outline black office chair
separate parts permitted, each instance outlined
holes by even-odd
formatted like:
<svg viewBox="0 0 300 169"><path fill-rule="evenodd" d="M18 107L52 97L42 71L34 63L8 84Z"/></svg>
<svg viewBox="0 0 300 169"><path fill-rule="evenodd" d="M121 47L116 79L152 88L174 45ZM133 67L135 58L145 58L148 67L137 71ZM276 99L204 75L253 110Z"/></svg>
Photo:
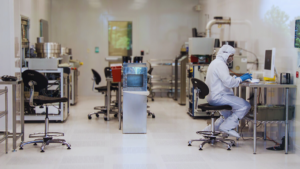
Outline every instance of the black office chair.
<svg viewBox="0 0 300 169"><path fill-rule="evenodd" d="M41 139L37 139L33 141L26 142L22 142L20 145L20 150L22 150L24 145L34 143L34 145L37 145L37 143L42 143L41 150L41 152L44 152L45 146L50 144L51 143L59 143L68 147L68 149L71 149L71 145L68 143L63 139L53 139L53 137L57 137L64 136L64 133L56 132L49 132L49 125L48 110L48 106L54 103L68 102L68 98L64 97L56 97L38 96L34 96L34 91L39 91L43 89L47 89L48 83L48 79L42 74L36 71L32 70L27 70L22 73L22 75L24 86L30 88L30 96L29 100L25 100L30 103L28 104L32 107L41 106L45 106L46 110L45 119L45 132L43 133L37 133L31 134L30 133L29 138L43 138Z"/></svg>
<svg viewBox="0 0 300 169"><path fill-rule="evenodd" d="M191 80L194 88L197 92L196 93L198 96L196 100L195 106L198 106L198 109L202 109L203 111L210 112L211 116L211 121L212 131L199 131L195 133L200 134L206 139L200 139L192 140L188 142L188 146L191 146L192 142L197 141L203 141L200 146L198 150L203 150L203 146L207 143L209 143L212 145L217 142L221 142L227 145L228 149L226 150L231 150L231 147L236 145L234 140L227 139L224 137L217 137L222 134L221 132L217 131L215 131L215 127L214 124L215 118L214 113L215 113L222 110L232 110L232 107L228 105L217 106L213 106L207 103L198 105L198 98L203 99L209 94L209 89L207 85L205 83L198 79L192 78ZM229 141L231 143L229 143L225 141Z"/></svg>
<svg viewBox="0 0 300 169"><path fill-rule="evenodd" d="M97 93L101 93L105 94L105 106L97 106L93 109L98 111L93 113L88 114L88 119L92 119L92 115L96 115L96 117L99 117L99 114L103 114L106 115L107 113L107 86L101 86L95 87L95 83L98 86L101 81L101 77L99 73L93 69L92 68L93 78L93 85L92 89L93 91L97 90ZM105 76L110 76L110 69L108 73L108 68L111 69L108 67L107 66L104 70ZM118 88L111 85L111 91L117 91L118 89ZM116 116L117 113L113 112L111 113L114 114ZM104 117L105 120L108 118Z"/></svg>

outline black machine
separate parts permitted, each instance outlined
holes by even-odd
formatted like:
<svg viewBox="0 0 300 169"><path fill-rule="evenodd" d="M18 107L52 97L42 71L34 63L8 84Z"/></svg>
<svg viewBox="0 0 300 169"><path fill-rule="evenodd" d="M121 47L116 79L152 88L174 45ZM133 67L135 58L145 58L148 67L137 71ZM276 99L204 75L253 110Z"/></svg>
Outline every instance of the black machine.
<svg viewBox="0 0 300 169"><path fill-rule="evenodd" d="M13 76L5 75L1 77L2 81L17 81L17 77Z"/></svg>
<svg viewBox="0 0 300 169"><path fill-rule="evenodd" d="M143 61L143 56L135 56L134 59L133 63L142 63Z"/></svg>
<svg viewBox="0 0 300 169"><path fill-rule="evenodd" d="M131 57L129 56L122 56L122 63L131 63Z"/></svg>

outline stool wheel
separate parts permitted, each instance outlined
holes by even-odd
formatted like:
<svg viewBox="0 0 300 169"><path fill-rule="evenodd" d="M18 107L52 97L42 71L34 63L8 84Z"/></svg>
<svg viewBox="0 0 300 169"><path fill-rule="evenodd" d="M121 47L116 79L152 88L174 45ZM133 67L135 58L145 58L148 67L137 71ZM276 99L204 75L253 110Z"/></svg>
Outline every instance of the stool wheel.
<svg viewBox="0 0 300 169"><path fill-rule="evenodd" d="M226 149L230 151L231 150L231 146L229 145L228 144L228 149Z"/></svg>
<svg viewBox="0 0 300 169"><path fill-rule="evenodd" d="M92 117L88 115L88 119L92 119Z"/></svg>
<svg viewBox="0 0 300 169"><path fill-rule="evenodd" d="M95 114L97 118L98 116L99 118L99 114Z"/></svg>

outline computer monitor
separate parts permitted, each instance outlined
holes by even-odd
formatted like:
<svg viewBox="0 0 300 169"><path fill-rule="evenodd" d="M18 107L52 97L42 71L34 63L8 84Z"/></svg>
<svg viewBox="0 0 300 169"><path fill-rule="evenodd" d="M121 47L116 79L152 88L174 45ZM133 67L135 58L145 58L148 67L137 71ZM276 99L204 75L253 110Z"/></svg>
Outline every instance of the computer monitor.
<svg viewBox="0 0 300 169"><path fill-rule="evenodd" d="M275 59L276 49L274 48L271 50L266 50L265 52L265 56L264 71L264 77L273 78L274 78L275 74L274 75L275 67Z"/></svg>
<svg viewBox="0 0 300 169"><path fill-rule="evenodd" d="M193 28L192 31L192 36L194 37L198 37L198 33L196 28Z"/></svg>

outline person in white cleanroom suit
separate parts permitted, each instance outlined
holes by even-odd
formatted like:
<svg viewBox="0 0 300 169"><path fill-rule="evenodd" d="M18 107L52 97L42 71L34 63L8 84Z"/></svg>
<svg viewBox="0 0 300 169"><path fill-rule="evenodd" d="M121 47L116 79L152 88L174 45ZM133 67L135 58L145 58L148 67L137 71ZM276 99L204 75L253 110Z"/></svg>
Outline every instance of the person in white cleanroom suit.
<svg viewBox="0 0 300 169"><path fill-rule="evenodd" d="M230 76L229 69L227 64L232 62L235 51L235 49L228 45L223 45L217 54L216 59L212 61L208 68L206 79L206 83L209 88L209 94L206 98L209 104L214 106L229 105L232 107L232 110L226 110L220 111L222 116L216 120L215 125L215 130L224 132L232 136L239 138L239 134L233 129L237 127L238 123L239 125L239 120L243 118L248 112L251 107L249 103L243 99L238 97L234 96L232 88L238 87L240 82L252 78L250 74L247 73L240 77L236 77ZM211 131L211 126L209 125L202 131Z"/></svg>

